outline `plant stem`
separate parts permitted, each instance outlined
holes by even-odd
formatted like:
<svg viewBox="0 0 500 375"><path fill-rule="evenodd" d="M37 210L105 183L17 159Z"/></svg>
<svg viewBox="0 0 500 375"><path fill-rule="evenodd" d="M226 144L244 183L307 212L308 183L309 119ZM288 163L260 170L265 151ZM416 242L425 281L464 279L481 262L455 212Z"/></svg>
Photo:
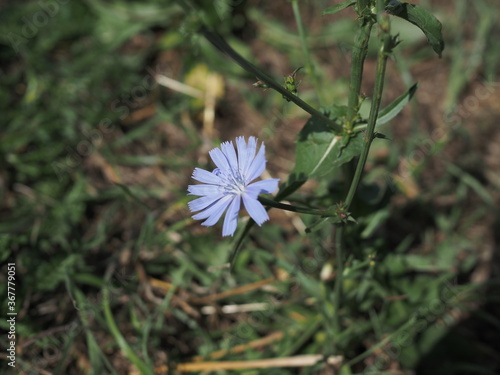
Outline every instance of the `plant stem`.
<svg viewBox="0 0 500 375"><path fill-rule="evenodd" d="M359 108L359 99L364 63L367 53L371 30L373 25L373 21L361 19L362 24L356 35L355 41L352 54L351 68L350 83L348 101L348 105L346 123L346 129L351 131Z"/></svg>
<svg viewBox="0 0 500 375"><path fill-rule="evenodd" d="M300 11L298 4L298 0L292 0L292 7L294 15L300 38L303 54L305 59L307 72L311 75L315 93L320 105L322 105L322 102L320 92L320 83L313 64L309 51Z"/></svg>
<svg viewBox="0 0 500 375"><path fill-rule="evenodd" d="M202 25L198 30L203 36L217 48L231 58L245 70L253 75L258 79L266 83L267 85L280 93L290 101L294 102L298 106L313 116L317 116L329 124L336 134L341 134L342 130L342 127L319 111L314 108L289 91L260 69L252 64L235 51L220 35L208 29L208 27L202 23ZM187 13L196 12L196 8L186 0L177 0L176 3L180 5Z"/></svg>
<svg viewBox="0 0 500 375"><path fill-rule="evenodd" d="M365 58L366 58L371 31L374 21L371 17L361 17L366 8L366 1L358 0L357 7L360 20L360 27L356 35L352 53L350 81L347 113L345 126L347 131L351 131L359 109L359 101L362 78ZM340 316L339 311L342 298L342 278L344 266L343 239L344 225L335 225L333 229L333 233L335 241L336 270L333 301L334 307L334 317L333 322L334 336L338 337L341 331ZM336 340L334 342L334 349L338 350L338 346ZM348 197L352 187L352 181L348 193ZM346 168L352 170L350 163ZM350 170L348 175L352 175Z"/></svg>
<svg viewBox="0 0 500 375"><path fill-rule="evenodd" d="M338 135L342 132L342 127L324 115L324 114L312 107L297 96L288 91L260 69L249 62L235 51L221 36L209 30L205 26L201 26L200 31L205 37L208 40L221 51L230 57L245 70L253 75L258 79L264 82L269 86L280 93L305 111L314 116L316 116L327 122Z"/></svg>
<svg viewBox="0 0 500 375"><path fill-rule="evenodd" d="M338 213L335 211L328 211L313 209L308 208L298 207L291 205L281 203L259 196L258 199L262 204L268 206L284 210L306 214L315 215L325 217L337 217Z"/></svg>
<svg viewBox="0 0 500 375"><path fill-rule="evenodd" d="M361 178L373 138L375 126L381 102L384 82L386 65L388 56L394 46L394 41L391 37L390 32L390 25L387 18L382 18L383 6L383 0L377 0L377 9L378 23L380 24L382 32L382 45L379 51L374 92L367 127L365 138L365 143L354 173L344 205L345 209L348 210L355 194ZM356 47L353 53L353 57L351 73L351 81L347 125L352 126L352 122L356 116L359 104L359 88L361 84L363 65L364 60L366 56L367 45L373 21L373 19L362 25L357 35ZM334 228L336 260L336 274L334 290L334 308L335 312L333 326L337 337L340 333L341 329L339 309L342 298L342 280L344 261L343 245L342 240L344 233L344 225L336 225ZM359 6L363 1L358 1ZM333 346L338 349L336 343Z"/></svg>
<svg viewBox="0 0 500 375"><path fill-rule="evenodd" d="M388 56L393 46L392 38L387 30L383 36L383 42L378 55L377 69L376 76L375 87L365 137L365 144L357 164L353 180L351 183L345 202L346 209L349 209L359 184L366 162L370 148L373 139L375 126L382 97L386 65Z"/></svg>

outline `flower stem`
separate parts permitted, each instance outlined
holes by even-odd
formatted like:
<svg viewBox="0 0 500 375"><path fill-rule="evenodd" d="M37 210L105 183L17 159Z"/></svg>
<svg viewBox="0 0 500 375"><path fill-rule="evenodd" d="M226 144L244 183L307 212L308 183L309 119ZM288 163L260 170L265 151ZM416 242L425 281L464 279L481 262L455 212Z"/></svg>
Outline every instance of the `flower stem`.
<svg viewBox="0 0 500 375"><path fill-rule="evenodd" d="M305 214L315 215L325 217L337 217L338 213L335 211L328 211L299 207L278 202L259 196L258 199L262 204L268 206L284 210Z"/></svg>

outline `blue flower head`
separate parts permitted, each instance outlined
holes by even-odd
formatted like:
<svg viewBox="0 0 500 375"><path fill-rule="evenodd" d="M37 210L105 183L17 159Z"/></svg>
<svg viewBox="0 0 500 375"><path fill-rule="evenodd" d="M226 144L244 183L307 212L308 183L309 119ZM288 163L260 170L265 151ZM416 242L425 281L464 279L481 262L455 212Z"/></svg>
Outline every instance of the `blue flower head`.
<svg viewBox="0 0 500 375"><path fill-rule="evenodd" d="M232 236L236 230L241 201L250 216L259 226L270 218L264 207L257 199L259 194L263 193L268 194L273 192L277 189L279 179L268 179L251 183L264 172L266 165L264 142L257 152L257 141L256 137L249 137L248 144L242 136L236 138L236 151L232 142L223 142L219 148L214 148L208 153L217 167L211 172L195 167L192 178L204 184L187 186L190 195L201 196L188 203L190 210L198 213L192 216L196 220L206 219L201 225L211 226L217 223L225 211L226 213L223 226L223 236Z"/></svg>

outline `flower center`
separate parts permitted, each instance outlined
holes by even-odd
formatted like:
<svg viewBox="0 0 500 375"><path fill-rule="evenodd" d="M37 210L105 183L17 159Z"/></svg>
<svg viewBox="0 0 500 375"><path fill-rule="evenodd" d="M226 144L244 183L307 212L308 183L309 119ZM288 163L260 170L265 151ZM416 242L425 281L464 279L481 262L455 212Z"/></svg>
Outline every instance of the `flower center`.
<svg viewBox="0 0 500 375"><path fill-rule="evenodd" d="M211 172L218 176L223 180L221 187L226 194L240 195L244 193L246 186L245 180L238 171L229 171L229 173L225 173L217 167Z"/></svg>

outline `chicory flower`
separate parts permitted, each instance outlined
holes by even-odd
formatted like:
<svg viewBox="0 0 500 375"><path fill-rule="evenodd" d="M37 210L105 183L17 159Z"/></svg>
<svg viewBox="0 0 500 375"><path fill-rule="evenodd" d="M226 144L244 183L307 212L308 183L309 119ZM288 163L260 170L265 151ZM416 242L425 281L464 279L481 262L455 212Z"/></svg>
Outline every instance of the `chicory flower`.
<svg viewBox="0 0 500 375"><path fill-rule="evenodd" d="M210 226L216 224L225 212L222 236L232 236L236 230L239 210L242 202L249 215L259 226L269 219L267 212L258 199L258 194L268 194L274 192L278 186L279 179L269 179L252 182L264 172L266 166L265 147L263 142L257 152L257 141L256 137L250 137L247 144L242 136L236 138L236 150L231 142L223 142L219 148L214 148L209 153L211 158L217 167L211 172L196 167L191 177L203 184L187 186L190 195L201 196L189 202L188 206L192 212L199 212L191 217L197 220L207 219L201 225Z"/></svg>

